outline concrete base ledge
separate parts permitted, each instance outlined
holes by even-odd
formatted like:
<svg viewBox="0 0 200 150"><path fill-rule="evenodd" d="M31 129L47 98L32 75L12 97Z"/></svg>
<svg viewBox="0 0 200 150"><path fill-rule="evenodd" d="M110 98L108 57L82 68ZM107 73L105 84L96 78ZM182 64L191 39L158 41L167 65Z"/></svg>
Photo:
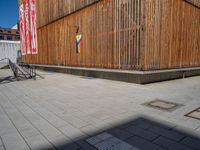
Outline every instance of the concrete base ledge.
<svg viewBox="0 0 200 150"><path fill-rule="evenodd" d="M183 78L200 75L200 67L193 68L173 69L167 70L147 71L132 71L126 70L108 69L90 68L72 67L62 66L46 65L42 65L32 64L32 66L33 66L40 70L50 71L64 73L82 76L86 76L90 77L106 79L120 81L133 83L142 84L146 84L150 83L163 81L177 79Z"/></svg>

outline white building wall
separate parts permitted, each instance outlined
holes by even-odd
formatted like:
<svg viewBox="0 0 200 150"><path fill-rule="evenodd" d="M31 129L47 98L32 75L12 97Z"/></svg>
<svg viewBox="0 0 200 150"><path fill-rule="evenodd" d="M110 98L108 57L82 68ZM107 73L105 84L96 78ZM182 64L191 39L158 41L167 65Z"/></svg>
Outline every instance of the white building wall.
<svg viewBox="0 0 200 150"><path fill-rule="evenodd" d="M12 29L17 29L18 28L17 24L13 26Z"/></svg>
<svg viewBox="0 0 200 150"><path fill-rule="evenodd" d="M4 58L9 58L12 62L16 63L17 55L17 51L20 50L20 41L0 41L0 60Z"/></svg>

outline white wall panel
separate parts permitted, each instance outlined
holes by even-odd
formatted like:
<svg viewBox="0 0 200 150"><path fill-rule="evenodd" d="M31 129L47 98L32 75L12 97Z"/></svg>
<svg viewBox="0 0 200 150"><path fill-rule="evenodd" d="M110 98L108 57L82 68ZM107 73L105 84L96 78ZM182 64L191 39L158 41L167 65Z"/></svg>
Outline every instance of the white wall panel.
<svg viewBox="0 0 200 150"><path fill-rule="evenodd" d="M0 41L0 60L4 58L9 58L12 62L16 62L17 55L17 51L20 50L20 42L16 41Z"/></svg>

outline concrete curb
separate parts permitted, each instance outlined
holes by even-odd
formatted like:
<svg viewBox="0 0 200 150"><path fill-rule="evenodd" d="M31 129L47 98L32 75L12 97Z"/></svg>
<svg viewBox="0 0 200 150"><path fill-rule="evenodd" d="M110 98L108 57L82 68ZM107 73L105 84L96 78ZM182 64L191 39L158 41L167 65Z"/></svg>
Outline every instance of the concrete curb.
<svg viewBox="0 0 200 150"><path fill-rule="evenodd" d="M125 70L109 69L89 68L73 67L61 66L47 65L43 65L31 64L31 66L33 66L40 70L50 71L64 73L82 76L86 76L90 77L106 79L120 81L132 83L143 84L145 84L157 82L170 80L183 78L200 75L200 67L193 68L173 69L167 70L147 71L133 71Z"/></svg>

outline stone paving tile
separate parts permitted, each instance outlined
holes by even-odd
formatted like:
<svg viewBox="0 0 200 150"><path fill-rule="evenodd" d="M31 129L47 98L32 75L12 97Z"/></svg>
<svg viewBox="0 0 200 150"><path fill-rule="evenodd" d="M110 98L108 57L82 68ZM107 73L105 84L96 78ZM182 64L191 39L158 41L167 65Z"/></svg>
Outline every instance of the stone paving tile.
<svg viewBox="0 0 200 150"><path fill-rule="evenodd" d="M70 145L72 142L73 144L72 140L65 136L65 135L62 134L54 137L49 138L49 140L52 144L52 145L58 149L61 147L59 146L66 145Z"/></svg>
<svg viewBox="0 0 200 150"><path fill-rule="evenodd" d="M5 115L2 117L1 116L0 131L0 132L2 143L4 143L5 148L9 150L23 150L27 149L26 150L30 149L29 147L20 134L16 128L10 120L6 115L7 114L4 114L2 107L0 107L0 111L1 115Z"/></svg>
<svg viewBox="0 0 200 150"><path fill-rule="evenodd" d="M69 144L62 145L58 148L56 149L60 150L79 150L80 148L77 144L71 143Z"/></svg>
<svg viewBox="0 0 200 150"><path fill-rule="evenodd" d="M31 122L35 125L40 132L37 131L38 130L33 130L32 127L33 129L32 124L30 127L30 123L28 123L29 127L28 130L26 127L28 126L22 127L24 128L18 127L20 132L24 137L28 144L34 148L34 150L36 146L37 147L38 142L39 142L39 145L45 147L47 145L49 148L48 144L49 141L50 142L54 145L55 148L57 145L57 141L62 140L60 141L64 140L59 137L61 137L65 139L66 142L68 139L68 138L63 136L59 131L50 125L44 120L40 119L36 119L38 120L34 122L33 121L29 121ZM36 136L40 134L42 134L46 137L45 138L42 136ZM38 141L37 141L35 137L39 137L40 141ZM26 120L22 121L21 119L22 122L20 123L22 123ZM34 139L35 140L30 140L30 139ZM44 143L44 146L41 144ZM48 139L48 142L47 143L47 139ZM33 115L33 113L30 114ZM38 117L40 116L35 116ZM42 143L40 143L41 142L42 140ZM23 118L22 116L21 118ZM29 128L31 127L31 129ZM37 132L33 132L35 131ZM16 124L17 126L17 123Z"/></svg>
<svg viewBox="0 0 200 150"><path fill-rule="evenodd" d="M88 137L87 136L87 135L81 131L81 130L70 125L71 126L66 126L59 128L60 131L72 140L74 141L79 140L82 138Z"/></svg>
<svg viewBox="0 0 200 150"><path fill-rule="evenodd" d="M45 122L41 122L41 124L39 123L40 124L35 124L40 131L45 137L49 138L49 139L54 137L59 136L62 134L59 130L49 124Z"/></svg>
<svg viewBox="0 0 200 150"><path fill-rule="evenodd" d="M95 145L103 141L107 141L105 140L112 138L112 135L109 134L104 132L105 133L98 134L100 135L93 136L93 137L86 140L87 142L93 145Z"/></svg>
<svg viewBox="0 0 200 150"><path fill-rule="evenodd" d="M98 132L102 132L103 131L97 128L92 125L88 125L80 128L81 131L89 136L92 136Z"/></svg>
<svg viewBox="0 0 200 150"><path fill-rule="evenodd" d="M5 150L2 140L1 135L0 138L0 150Z"/></svg>
<svg viewBox="0 0 200 150"><path fill-rule="evenodd" d="M141 129L134 126L131 126L126 129L125 130L133 134L141 137L147 140L152 141L158 137L159 135L159 134L151 132L150 132L146 130Z"/></svg>
<svg viewBox="0 0 200 150"><path fill-rule="evenodd" d="M17 129L23 137L23 138L27 138L33 136L41 134L39 132L39 131L32 126L29 121L27 121L24 117L16 108L12 106L12 104L7 101L8 102L3 102L5 103L0 105L5 105L7 106L3 106L9 117L10 118ZM9 109L6 108L9 107Z"/></svg>
<svg viewBox="0 0 200 150"><path fill-rule="evenodd" d="M55 147L45 138L41 135L36 135L38 136L34 136L27 138L26 139L26 140L32 150L40 150L44 149L44 150L48 149L51 150L55 150Z"/></svg>
<svg viewBox="0 0 200 150"><path fill-rule="evenodd" d="M189 137L187 137L181 141L181 143L186 145L194 149L199 150L200 150L200 139Z"/></svg>
<svg viewBox="0 0 200 150"><path fill-rule="evenodd" d="M199 121L200 123L200 120L192 119L194 118L189 118L186 120L182 120L176 119L179 118L180 117L177 117L178 118L173 118L174 119L170 118L169 122L170 121L173 123L178 125L178 126L187 128L191 130L192 131L193 129L193 131L198 129L200 126ZM199 134L200 136L200 131Z"/></svg>
<svg viewBox="0 0 200 150"><path fill-rule="evenodd" d="M76 141L76 145L77 143L82 149L89 150L97 150L95 147L89 144L83 139L84 140L80 140Z"/></svg>
<svg viewBox="0 0 200 150"><path fill-rule="evenodd" d="M151 131L155 133L159 134L173 140L178 141L179 141L185 137L185 135L177 131L173 130L168 130L161 127L155 126L152 127L148 130Z"/></svg>
<svg viewBox="0 0 200 150"><path fill-rule="evenodd" d="M3 144L1 137L0 135L0 146L4 145Z"/></svg>
<svg viewBox="0 0 200 150"><path fill-rule="evenodd" d="M78 118L75 117L71 115L66 115L68 116L61 116L62 119L68 122L69 122L74 126L78 128L79 128L89 125L89 123L87 123Z"/></svg>
<svg viewBox="0 0 200 150"><path fill-rule="evenodd" d="M8 133L4 135L2 135L2 139L5 146L6 150L30 150L30 148L29 147L20 135L20 134L14 131L11 131L11 133Z"/></svg>
<svg viewBox="0 0 200 150"><path fill-rule="evenodd" d="M113 147L114 147L118 144L122 142L120 140L113 137L110 138L105 140L100 142L101 143L99 143L94 146L98 148L97 149L101 150L105 150L110 148Z"/></svg>
<svg viewBox="0 0 200 150"><path fill-rule="evenodd" d="M38 129L44 136L50 139L51 138L61 135L61 132L57 129L54 127L49 123L34 112L30 109L21 109L22 112L26 117L33 126L34 124L34 127Z"/></svg>
<svg viewBox="0 0 200 150"><path fill-rule="evenodd" d="M56 116L51 112L48 111L36 103L31 100L27 98L24 98L21 103L23 103L21 104L25 106L23 107L28 107L39 114L41 116L45 118L45 120L46 120L56 127L59 127L66 126L68 123Z"/></svg>
<svg viewBox="0 0 200 150"><path fill-rule="evenodd" d="M100 142L101 143L96 144L95 147L100 150L106 150L111 148L114 147L122 142L123 141L121 141L118 139L114 137L112 137L110 138L105 140Z"/></svg>
<svg viewBox="0 0 200 150"><path fill-rule="evenodd" d="M116 128L112 129L107 131L107 132L116 137L122 140L125 140L133 136L133 134L130 134L130 133L123 130L119 128Z"/></svg>
<svg viewBox="0 0 200 150"><path fill-rule="evenodd" d="M1 150L5 150L3 146L1 144L0 149Z"/></svg>
<svg viewBox="0 0 200 150"><path fill-rule="evenodd" d="M21 128L20 129L18 128L21 134L25 139L31 137L39 135L40 133L38 130L29 125L25 126L24 126Z"/></svg>
<svg viewBox="0 0 200 150"><path fill-rule="evenodd" d="M146 130L147 129L148 129L154 125L152 123L147 121L143 119L138 119L137 121L130 123L135 126Z"/></svg>
<svg viewBox="0 0 200 150"><path fill-rule="evenodd" d="M140 150L137 148L133 147L133 146L128 144L124 142L121 143L116 145L116 146L109 148L107 149L110 150Z"/></svg>
<svg viewBox="0 0 200 150"><path fill-rule="evenodd" d="M166 149L175 150L192 150L192 148L190 148L184 145L177 142L171 140L164 137L160 137L154 141L154 143L166 148Z"/></svg>
<svg viewBox="0 0 200 150"><path fill-rule="evenodd" d="M144 139L136 136L135 136L133 137L132 137L127 140L126 141L126 142L139 149L140 150L167 150L163 148Z"/></svg>
<svg viewBox="0 0 200 150"><path fill-rule="evenodd" d="M106 140L113 137L113 136L105 132L101 134L100 134L94 137L101 140Z"/></svg>
<svg viewBox="0 0 200 150"><path fill-rule="evenodd" d="M64 126L66 126L68 123L63 120L55 115L55 114L50 112L46 110L40 106L37 107L40 107L36 109L35 105L29 105L31 104L26 102L27 104L28 105L32 108L43 117L49 122L54 125L54 126L58 128Z"/></svg>
<svg viewBox="0 0 200 150"><path fill-rule="evenodd" d="M122 125L121 124L119 128L123 130L128 128L129 127L133 125L129 122L130 123L127 123Z"/></svg>
<svg viewBox="0 0 200 150"><path fill-rule="evenodd" d="M93 137L86 140L87 142L95 147L99 150L140 150L127 143L122 140L119 139L112 135L108 133L105 132L103 133Z"/></svg>

